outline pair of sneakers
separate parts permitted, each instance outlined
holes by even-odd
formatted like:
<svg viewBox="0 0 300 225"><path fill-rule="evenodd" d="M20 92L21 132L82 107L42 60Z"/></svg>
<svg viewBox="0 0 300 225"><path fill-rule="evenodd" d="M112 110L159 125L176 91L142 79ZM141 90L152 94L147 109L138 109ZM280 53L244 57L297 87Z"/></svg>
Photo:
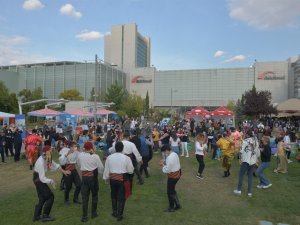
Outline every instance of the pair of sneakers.
<svg viewBox="0 0 300 225"><path fill-rule="evenodd" d="M241 193L241 190L234 190L233 193L237 195L241 195L242 191ZM252 197L252 193L248 193L248 197Z"/></svg>
<svg viewBox="0 0 300 225"><path fill-rule="evenodd" d="M204 178L201 174L197 173L196 178L200 179L204 179Z"/></svg>
<svg viewBox="0 0 300 225"><path fill-rule="evenodd" d="M257 185L257 188L262 189L266 189L272 186L271 182L270 184L266 185L259 185L261 184Z"/></svg>

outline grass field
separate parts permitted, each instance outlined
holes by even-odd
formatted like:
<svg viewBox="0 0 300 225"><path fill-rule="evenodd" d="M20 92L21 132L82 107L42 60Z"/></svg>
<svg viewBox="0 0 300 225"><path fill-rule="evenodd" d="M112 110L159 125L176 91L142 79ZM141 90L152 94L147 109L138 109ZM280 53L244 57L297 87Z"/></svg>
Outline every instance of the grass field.
<svg viewBox="0 0 300 225"><path fill-rule="evenodd" d="M200 180L195 177L198 164L192 152L190 158L180 157L183 175L177 185L177 192L183 208L175 213L166 213L162 211L167 207L166 184L166 176L162 174L159 164L160 154L155 154L150 164L151 177L146 179L144 185L134 185L133 194L126 203L123 221L117 222L111 215L110 189L109 185L105 185L101 178L100 185L98 211L99 217L89 221L85 224L101 224L105 225L112 224L141 225L187 225L191 224L204 225L256 225L261 220L270 221L274 224L285 223L292 225L300 225L300 163L296 162L289 164L289 174L276 174L272 172L276 165L274 156L272 160L272 167L268 168L266 173L273 185L270 189L264 190L257 189L258 180L254 177L253 186L253 198L248 198L246 190L239 196L235 196L232 190L236 187L239 167L238 161L234 160L231 177L227 178L222 178L223 173L220 162L209 158L205 159L206 167L204 171L205 180ZM10 157L8 163L0 165L0 225L21 225L40 224L41 222L32 222L33 210L37 200L35 188L32 182L32 171L29 171L27 163L23 160L19 163L14 163ZM55 200L51 215L56 216L56 221L49 223L55 225L72 225L81 224L81 206L72 204L68 207L64 206L63 192L59 190L54 190ZM47 173L59 184L61 173L53 174ZM244 184L245 190L247 186L245 177Z"/></svg>

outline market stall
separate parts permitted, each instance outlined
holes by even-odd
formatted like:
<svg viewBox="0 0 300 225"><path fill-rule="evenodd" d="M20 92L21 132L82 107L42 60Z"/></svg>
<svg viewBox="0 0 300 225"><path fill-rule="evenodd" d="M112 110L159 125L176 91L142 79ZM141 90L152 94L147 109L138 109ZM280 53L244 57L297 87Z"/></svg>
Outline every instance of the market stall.
<svg viewBox="0 0 300 225"><path fill-rule="evenodd" d="M212 118L216 121L224 120L226 128L234 127L235 125L235 116L234 112L233 112L229 110L223 106L220 107L211 112L210 113Z"/></svg>
<svg viewBox="0 0 300 225"><path fill-rule="evenodd" d="M196 106L195 108L190 111L187 111L186 114L186 119L191 119L195 120L196 123L200 122L210 117L210 112L206 110L200 106Z"/></svg>

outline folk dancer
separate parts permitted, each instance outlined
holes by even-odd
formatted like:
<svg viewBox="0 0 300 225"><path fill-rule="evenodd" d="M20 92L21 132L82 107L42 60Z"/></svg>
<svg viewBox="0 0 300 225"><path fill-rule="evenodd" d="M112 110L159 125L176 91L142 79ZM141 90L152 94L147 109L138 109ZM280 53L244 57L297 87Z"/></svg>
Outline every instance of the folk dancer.
<svg viewBox="0 0 300 225"><path fill-rule="evenodd" d="M162 169L163 173L165 173L168 175L167 188L167 192L169 203L169 207L165 210L163 211L168 212L175 212L175 210L177 210L181 208L175 188L176 185L180 178L181 174L181 170L179 158L177 154L173 152L172 151L170 146L168 145L164 145L161 149L161 151L165 154L166 160L160 160L160 165L163 166Z"/></svg>
<svg viewBox="0 0 300 225"><path fill-rule="evenodd" d="M105 168L103 176L103 179L106 180L110 179L111 194L112 208L113 211L112 216L117 218L118 222L123 219L123 213L126 199L131 194L130 187L127 185L130 184L128 174L133 174L134 168L131 159L127 156L122 153L124 146L122 142L116 142L115 147L116 153L109 155L106 160L105 164Z"/></svg>
<svg viewBox="0 0 300 225"><path fill-rule="evenodd" d="M32 132L32 134L28 136L24 139L26 155L26 157L30 166L30 170L32 170L33 167L35 162L36 162L38 155L38 145L45 140L41 137L37 135L37 129L33 129Z"/></svg>
<svg viewBox="0 0 300 225"><path fill-rule="evenodd" d="M81 222L87 222L88 218L87 216L89 197L90 191L92 194L92 202L91 217L92 219L98 216L97 210L99 185L98 182L98 173L103 173L104 168L99 156L95 152L94 147L92 143L88 141L89 142L85 142L83 146L85 151L80 153L78 157L78 161L82 175L82 183L81 187L82 201L82 217Z"/></svg>
<svg viewBox="0 0 300 225"><path fill-rule="evenodd" d="M76 168L76 164L78 159L79 152L77 147L77 143L74 142L70 143L69 141L65 141L65 145L67 146L63 148L59 153L60 154L59 161L61 165L65 167L65 169L70 171L72 173L68 176L64 176L65 187L64 194L65 200L65 204L68 205L70 204L69 199L69 194L72 187L72 183L74 183L76 188L75 188L73 200L74 203L81 204L78 199L79 194L81 189L81 180ZM71 148L67 148L68 144Z"/></svg>
<svg viewBox="0 0 300 225"><path fill-rule="evenodd" d="M52 160L51 151L51 146L44 146L42 155L38 159L35 164L34 168L33 177L33 181L36 187L36 190L38 195L39 201L35 208L33 219L33 221L40 220L44 222L56 220L52 216L51 218L50 213L54 200L54 195L47 184L51 184L55 190L55 184L54 180L46 177L45 174L49 169L52 171L61 170L66 176L70 174L70 171L63 170L59 165ZM43 209L43 215L41 214Z"/></svg>
<svg viewBox="0 0 300 225"><path fill-rule="evenodd" d="M122 153L128 156L131 160L138 177L139 183L139 184L143 184L144 183L139 172L138 165L143 163L142 161L142 157L139 152L135 144L130 141L129 142L130 137L130 133L129 132L125 132L123 136L123 138L122 142L124 146ZM117 142L114 142L113 146L109 149L110 153L114 153L116 151L115 148L115 143ZM131 175L130 176L130 183L131 189L132 191L133 177L134 173Z"/></svg>
<svg viewBox="0 0 300 225"><path fill-rule="evenodd" d="M222 167L225 169L223 178L224 177L229 177L230 175L230 170L232 161L234 158L234 148L231 147L234 145L234 142L232 138L229 138L227 133L225 132L224 132L221 138L217 141L217 145L221 148L222 152Z"/></svg>

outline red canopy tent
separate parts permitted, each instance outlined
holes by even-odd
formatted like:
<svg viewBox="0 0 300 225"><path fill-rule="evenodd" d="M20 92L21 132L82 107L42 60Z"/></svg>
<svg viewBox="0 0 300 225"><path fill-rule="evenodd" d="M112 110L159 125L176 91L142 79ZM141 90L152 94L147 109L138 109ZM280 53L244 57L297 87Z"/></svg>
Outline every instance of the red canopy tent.
<svg viewBox="0 0 300 225"><path fill-rule="evenodd" d="M230 127L235 126L235 118L234 120L235 113L229 110L223 106L220 107L211 112L211 115L214 119L219 120L221 119L225 121L225 123L226 127Z"/></svg>
<svg viewBox="0 0 300 225"><path fill-rule="evenodd" d="M186 119L190 119L192 118L197 122L198 122L205 119L206 117L210 117L210 112L199 106L196 106L195 108L190 111L187 111L186 114Z"/></svg>
<svg viewBox="0 0 300 225"><path fill-rule="evenodd" d="M235 115L234 112L233 112L229 110L223 106L220 107L211 112L211 116L219 116L226 117L230 117Z"/></svg>
<svg viewBox="0 0 300 225"><path fill-rule="evenodd" d="M95 114L86 111L82 109L69 109L71 110L66 110L65 112L71 115L74 115L80 117L93 117L94 115Z"/></svg>
<svg viewBox="0 0 300 225"><path fill-rule="evenodd" d="M112 111L104 109L99 109L101 110L97 110L96 115L103 115L116 114L114 111Z"/></svg>
<svg viewBox="0 0 300 225"><path fill-rule="evenodd" d="M51 116L55 117L54 116L64 115L67 113L57 111L50 109L40 109L42 110L31 111L33 112L28 112L29 117L30 116L43 117Z"/></svg>

